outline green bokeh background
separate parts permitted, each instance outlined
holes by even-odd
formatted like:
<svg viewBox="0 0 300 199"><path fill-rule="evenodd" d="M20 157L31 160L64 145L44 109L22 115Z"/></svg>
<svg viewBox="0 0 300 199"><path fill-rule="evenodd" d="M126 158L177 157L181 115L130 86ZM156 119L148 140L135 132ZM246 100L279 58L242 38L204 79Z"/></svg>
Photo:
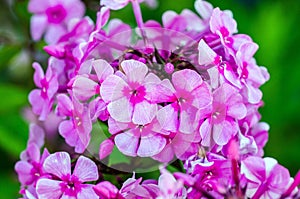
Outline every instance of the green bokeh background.
<svg viewBox="0 0 300 199"><path fill-rule="evenodd" d="M232 10L234 17L238 23L239 33L249 34L260 47L255 56L259 65L266 66L272 78L262 88L264 95L263 99L265 103L264 107L260 109L262 120L270 124L269 141L265 149L265 155L273 157L290 170L291 175L295 174L300 167L300 50L300 2L296 0L222 0L210 0L215 7ZM19 186L16 175L13 170L14 164L19 159L19 153L25 148L28 135L28 124L22 118L23 107L28 105L27 96L30 90L34 88L32 77L33 71L31 64L33 60L43 60L46 55L40 52L43 43L35 44L30 40L29 31L29 22L30 16L26 10L28 1L20 0L0 0L0 114L0 198L17 198ZM151 10L143 6L143 15L145 19L155 19L160 21L162 13L167 10L174 10L178 12L185 8L193 9L194 0L159 0L160 5L158 9ZM117 17L128 23L134 24L134 19L131 8L127 6L124 10L112 13L112 17ZM90 8L87 12L93 19L98 1L86 1Z"/></svg>

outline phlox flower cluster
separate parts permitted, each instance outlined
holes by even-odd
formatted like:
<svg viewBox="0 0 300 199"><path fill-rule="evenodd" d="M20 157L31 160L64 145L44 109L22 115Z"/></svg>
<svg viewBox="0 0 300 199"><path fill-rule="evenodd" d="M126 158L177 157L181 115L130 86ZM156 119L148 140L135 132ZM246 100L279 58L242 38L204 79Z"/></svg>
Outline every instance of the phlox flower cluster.
<svg viewBox="0 0 300 199"><path fill-rule="evenodd" d="M237 24L229 10L223 11L202 0L195 0L195 12L185 8L180 14L173 11L167 11L163 14L161 23L155 20L143 21L140 4L145 3L151 7L157 6L157 2L152 0L101 0L95 21L84 15L85 9L84 3L78 0L29 0L28 10L33 14L31 20L31 34L34 41L44 39L47 44L43 49L49 56L48 65L45 69L38 63L33 63L35 88L30 92L29 99L35 119L31 119L29 140L15 167L21 186L20 194L26 199L39 198L51 199L68 198L155 198L159 199L180 198L300 198L297 186L300 180L300 173L294 178L290 177L289 171L272 158L268 157L263 158L263 149L268 139L269 124L260 121L261 116L257 110L263 105L261 87L270 77L265 67L257 65L254 55L259 46L246 34L238 34ZM160 170L159 178L143 180L135 164L150 160L157 163L155 170ZM131 5L136 21L137 27L132 27L118 19L110 19L110 13ZM113 168L113 155L117 152L130 160L121 164L131 168L124 171L122 166ZM171 173L167 165L171 165L178 171Z"/></svg>

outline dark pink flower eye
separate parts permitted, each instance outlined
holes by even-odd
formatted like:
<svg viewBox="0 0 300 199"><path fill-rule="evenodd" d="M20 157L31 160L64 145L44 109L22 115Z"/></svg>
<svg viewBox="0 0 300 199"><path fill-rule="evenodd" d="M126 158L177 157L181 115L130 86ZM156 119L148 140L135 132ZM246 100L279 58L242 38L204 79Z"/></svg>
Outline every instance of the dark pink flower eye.
<svg viewBox="0 0 300 199"><path fill-rule="evenodd" d="M66 10L62 5L58 4L58 5L51 7L49 7L46 11L46 13L48 20L49 23L59 24L64 20L67 15L67 11Z"/></svg>

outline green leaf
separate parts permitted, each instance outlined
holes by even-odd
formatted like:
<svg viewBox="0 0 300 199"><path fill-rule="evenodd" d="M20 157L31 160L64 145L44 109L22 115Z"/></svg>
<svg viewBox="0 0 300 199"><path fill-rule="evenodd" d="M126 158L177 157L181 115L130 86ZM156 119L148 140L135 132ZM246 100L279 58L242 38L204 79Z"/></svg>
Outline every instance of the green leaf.
<svg viewBox="0 0 300 199"><path fill-rule="evenodd" d="M13 110L16 110L26 105L27 103L27 92L23 89L17 86L10 84L2 83L4 84L0 84L0 94L1 98L0 109L0 113L9 112Z"/></svg>

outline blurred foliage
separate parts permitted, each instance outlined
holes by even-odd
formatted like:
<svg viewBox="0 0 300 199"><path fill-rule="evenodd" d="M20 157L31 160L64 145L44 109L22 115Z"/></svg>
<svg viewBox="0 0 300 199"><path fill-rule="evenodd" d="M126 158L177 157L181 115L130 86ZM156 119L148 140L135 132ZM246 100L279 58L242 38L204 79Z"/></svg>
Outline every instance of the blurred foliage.
<svg viewBox="0 0 300 199"><path fill-rule="evenodd" d="M259 65L263 65L267 67L272 78L262 87L265 105L261 110L262 120L270 124L269 141L265 149L265 155L274 157L283 165L289 169L293 176L300 167L300 155L299 151L300 135L300 58L299 54L300 38L299 26L300 22L300 5L298 0L229 0L225 1L211 0L212 5L231 10L238 24L239 33L249 34L257 44L261 47L255 56ZM33 86L31 61L43 61L45 67L45 54L40 50L44 43L34 43L30 40L29 31L30 14L26 10L28 1L24 0L1 0L0 15L0 92L1 99L0 108L0 149L1 159L0 188L1 198L17 198L19 185L17 181L17 177L13 170L14 164L19 158L19 153L25 148L28 135L28 125L22 118L23 107L28 106L27 96ZM178 12L185 8L193 9L194 0L160 0L158 9L152 10L142 6L144 20L153 19L160 21L162 14L167 10L174 10ZM124 10L112 12L112 18L120 18L124 21L133 25L135 21L131 7L127 6ZM89 8L88 15L95 19L95 13L98 1L86 1ZM150 173L148 177L158 173Z"/></svg>

